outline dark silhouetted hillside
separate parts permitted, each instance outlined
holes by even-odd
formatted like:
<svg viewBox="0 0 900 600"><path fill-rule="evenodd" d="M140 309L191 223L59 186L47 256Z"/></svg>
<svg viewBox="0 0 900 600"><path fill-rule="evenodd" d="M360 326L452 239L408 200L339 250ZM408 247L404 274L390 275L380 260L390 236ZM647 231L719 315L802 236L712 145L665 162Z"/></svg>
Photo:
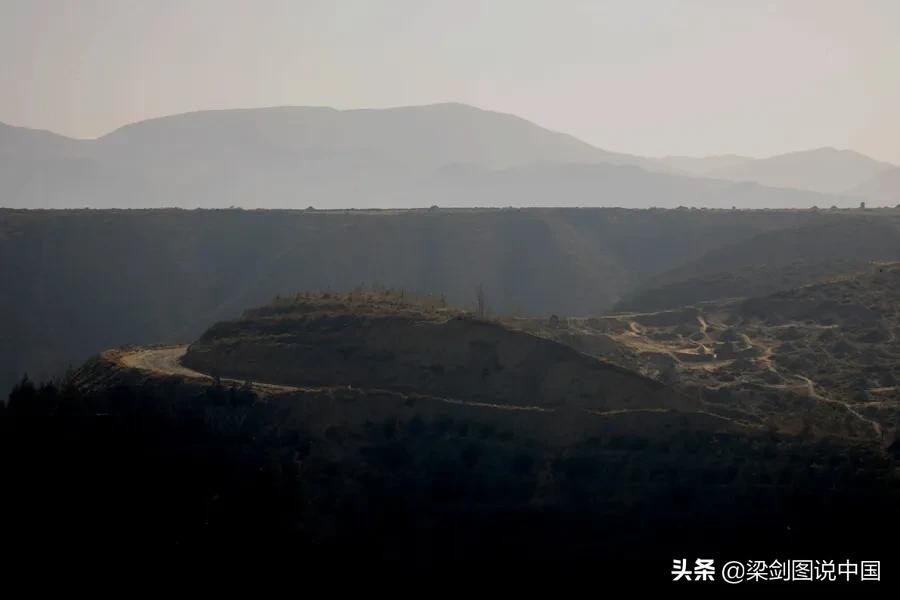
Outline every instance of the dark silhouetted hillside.
<svg viewBox="0 0 900 600"><path fill-rule="evenodd" d="M675 268L727 244L765 232L831 218L814 212L660 211L538 209L533 210L309 211L0 211L0 325L0 363L6 388L26 371L36 377L55 375L102 349L118 345L192 340L214 321L238 316L246 307L266 302L277 295L314 290L348 291L364 283L446 296L448 303L472 308L478 284L483 285L491 308L500 314L599 314L649 276Z"/></svg>
<svg viewBox="0 0 900 600"><path fill-rule="evenodd" d="M0 409L0 452L6 458L0 469L6 488L0 498L7 520L3 538L17 554L31 557L52 540L54 550L69 555L68 564L119 558L133 563L164 555L196 565L207 559L248 561L244 554L272 555L307 567L380 568L385 560L415 568L520 567L539 560L541 570L618 569L629 565L648 583L670 584L672 555L728 554L831 555L852 550L888 557L898 527L888 516L900 495L895 456L871 444L791 435L754 428L733 428L726 420L656 411L628 414L584 414L575 420L550 412L506 410L502 407L456 403L338 384L259 397L250 386L237 387L126 368L109 352L89 361L59 385L20 382Z"/></svg>
<svg viewBox="0 0 900 600"><path fill-rule="evenodd" d="M768 232L712 250L701 258L650 278L620 301L617 308L625 310L656 310L723 298L757 296L788 289L858 271L872 261L890 261L900 259L900 223L894 210L878 217L859 212L802 227Z"/></svg>
<svg viewBox="0 0 900 600"><path fill-rule="evenodd" d="M665 406L670 409L686 408L691 403L654 381L610 364L595 360L564 345L509 328L501 324L439 309L424 309L395 295L357 293L348 295L297 295L245 313L240 319L217 323L191 344L181 364L200 371L234 379L303 386L345 384L364 389L382 389L505 406L564 411L591 410L629 410Z"/></svg>

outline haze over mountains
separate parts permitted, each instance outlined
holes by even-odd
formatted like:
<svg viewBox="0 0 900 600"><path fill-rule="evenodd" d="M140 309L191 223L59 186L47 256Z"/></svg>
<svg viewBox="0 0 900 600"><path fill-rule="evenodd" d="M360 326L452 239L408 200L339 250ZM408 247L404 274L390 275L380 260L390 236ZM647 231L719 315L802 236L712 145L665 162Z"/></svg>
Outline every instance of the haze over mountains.
<svg viewBox="0 0 900 600"><path fill-rule="evenodd" d="M146 208L150 207L339 208L395 208L431 206L617 206L633 208L691 206L717 208L808 208L812 206L856 206L861 199L892 205L897 194L873 182L894 167L852 152L823 149L757 160L739 156L647 158L601 150L570 136L545 129L520 118L457 103L387 109L339 110L317 107L291 107L196 112L130 124L95 140L75 140L47 132L0 125L0 206L19 208Z"/></svg>
<svg viewBox="0 0 900 600"><path fill-rule="evenodd" d="M774 187L787 187L834 194L851 193L854 189L884 172L896 168L892 165L877 161L856 152L831 148L821 148L813 150L789 153L764 159L745 161L712 169L704 174L716 178L737 181L750 181Z"/></svg>
<svg viewBox="0 0 900 600"><path fill-rule="evenodd" d="M851 193L873 199L877 203L890 203L900 201L900 167L895 167L880 172L874 177L853 189Z"/></svg>
<svg viewBox="0 0 900 600"><path fill-rule="evenodd" d="M726 155L718 155L702 157L682 156L670 156L659 159L664 163L677 170L697 176L705 176L711 172L719 168L731 167L754 161L753 157L731 154Z"/></svg>

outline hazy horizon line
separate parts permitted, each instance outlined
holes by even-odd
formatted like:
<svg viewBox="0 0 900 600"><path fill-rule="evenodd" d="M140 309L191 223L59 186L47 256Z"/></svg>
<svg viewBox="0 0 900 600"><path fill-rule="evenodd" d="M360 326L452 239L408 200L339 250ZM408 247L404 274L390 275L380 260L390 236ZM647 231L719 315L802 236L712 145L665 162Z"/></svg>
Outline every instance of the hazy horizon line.
<svg viewBox="0 0 900 600"><path fill-rule="evenodd" d="M319 109L340 112L383 111L448 106L460 106L484 112L513 117L550 132L571 136L580 142L599 150L638 157L659 160L686 158L691 159L704 159L724 157L733 157L754 160L762 160L792 154L822 150L847 151L899 168L900 164L862 152L853 148L830 145L802 147L767 155L763 155L734 151L713 152L701 154L667 153L661 154L645 154L622 151L610 146L601 146L588 141L576 133L551 128L536 121L512 112L488 108L461 101L449 100L419 104L405 104L358 107L344 107L308 104L288 104L202 108L155 115L124 123L94 137L75 136L48 128L24 125L1 119L0 124L15 128L47 133L75 141L88 142L99 140L129 126L170 118L205 113L275 110L282 109Z"/></svg>

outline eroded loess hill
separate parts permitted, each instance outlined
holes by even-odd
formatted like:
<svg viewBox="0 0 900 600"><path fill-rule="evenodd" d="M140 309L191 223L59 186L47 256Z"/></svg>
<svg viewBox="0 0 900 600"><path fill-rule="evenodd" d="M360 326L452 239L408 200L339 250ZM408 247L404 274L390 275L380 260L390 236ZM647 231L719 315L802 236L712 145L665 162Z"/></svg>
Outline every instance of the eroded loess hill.
<svg viewBox="0 0 900 600"><path fill-rule="evenodd" d="M302 295L246 312L241 319L216 324L188 349L182 363L192 369L225 377L299 386L324 386L337 385L423 394L492 405L560 410L612 411L663 408L670 410L698 410L696 404L658 382L612 364L588 356L568 346L447 308L439 301L415 302L397 294L361 294L352 295Z"/></svg>

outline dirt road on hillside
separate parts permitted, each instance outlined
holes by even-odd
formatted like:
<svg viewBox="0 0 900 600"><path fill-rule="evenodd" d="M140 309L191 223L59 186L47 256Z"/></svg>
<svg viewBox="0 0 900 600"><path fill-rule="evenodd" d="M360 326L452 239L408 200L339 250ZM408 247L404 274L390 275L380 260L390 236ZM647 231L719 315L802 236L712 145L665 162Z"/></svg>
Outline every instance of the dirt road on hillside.
<svg viewBox="0 0 900 600"><path fill-rule="evenodd" d="M159 375L181 377L205 381L210 383L214 380L210 375L191 369L181 364L181 360L187 351L188 345L141 348L123 351L114 358L123 366L129 368L152 372ZM444 403L514 411L556 412L555 410L536 406L505 405L452 399L421 394L415 394L419 398L436 400ZM253 391L263 395L270 395L302 391L319 392L326 388L289 386L269 383L249 382ZM243 381L225 378L220 378L221 384L227 386L240 386L246 384ZM377 392L382 390L372 390Z"/></svg>
<svg viewBox="0 0 900 600"><path fill-rule="evenodd" d="M125 367L148 371L163 375L177 376L192 379L204 380L210 382L214 380L211 376L189 368L180 363L187 350L187 345L172 346L143 348L123 352L118 358L119 362ZM251 382L251 386L254 391L264 394L286 393L304 390L300 387ZM221 384L228 386L242 386L245 382L233 379L221 378Z"/></svg>

